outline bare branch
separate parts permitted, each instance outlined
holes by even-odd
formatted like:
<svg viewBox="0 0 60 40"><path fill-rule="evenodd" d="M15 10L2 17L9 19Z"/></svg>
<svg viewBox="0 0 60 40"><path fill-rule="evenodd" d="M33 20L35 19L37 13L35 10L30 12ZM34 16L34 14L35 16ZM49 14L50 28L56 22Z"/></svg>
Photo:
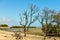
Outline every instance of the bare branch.
<svg viewBox="0 0 60 40"><path fill-rule="evenodd" d="M28 24L27 31L29 30L30 25L36 21L36 19L37 21L39 16L37 16L39 15L35 16L35 18Z"/></svg>
<svg viewBox="0 0 60 40"><path fill-rule="evenodd" d="M26 10L24 14L25 18L25 27L28 23L28 15Z"/></svg>
<svg viewBox="0 0 60 40"><path fill-rule="evenodd" d="M20 25L24 26L22 23L22 19L21 14L19 14L20 18Z"/></svg>
<svg viewBox="0 0 60 40"><path fill-rule="evenodd" d="M30 6L30 10L27 10L23 13L23 16L24 16L24 20L22 19L23 17L21 17L21 15L20 15L20 25L23 25L24 26L24 32L26 36L26 31L28 31L29 28L31 24L34 23L38 19L39 16L38 16L39 14L38 14L39 9L35 5L32 5ZM27 25L28 27L26 27ZM23 22L23 21L25 21ZM37 14L38 14L38 15ZM33 17L34 16L34 17ZM23 23L23 24L22 23ZM27 29L26 28L27 28Z"/></svg>

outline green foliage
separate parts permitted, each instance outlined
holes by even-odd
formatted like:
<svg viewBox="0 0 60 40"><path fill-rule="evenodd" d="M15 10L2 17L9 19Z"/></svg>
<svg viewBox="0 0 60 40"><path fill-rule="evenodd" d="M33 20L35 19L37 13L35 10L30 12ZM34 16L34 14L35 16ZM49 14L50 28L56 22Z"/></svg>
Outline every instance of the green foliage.
<svg viewBox="0 0 60 40"><path fill-rule="evenodd" d="M22 26L11 26L13 27L9 27L12 28L25 28Z"/></svg>
<svg viewBox="0 0 60 40"><path fill-rule="evenodd" d="M9 27L12 28L24 28L24 26L11 26L13 27ZM32 27L28 27L31 28L37 28L34 26L30 26ZM26 28L27 28L27 27L26 26Z"/></svg>
<svg viewBox="0 0 60 40"><path fill-rule="evenodd" d="M6 24L1 24L0 26L3 27L8 27L8 25Z"/></svg>
<svg viewBox="0 0 60 40"><path fill-rule="evenodd" d="M56 20L60 20L60 14L57 14L52 17Z"/></svg>
<svg viewBox="0 0 60 40"><path fill-rule="evenodd" d="M58 13L54 15L53 18L54 19L53 22L57 23L59 26L60 22L60 13Z"/></svg>
<svg viewBox="0 0 60 40"><path fill-rule="evenodd" d="M28 28L38 28L35 26L31 26Z"/></svg>
<svg viewBox="0 0 60 40"><path fill-rule="evenodd" d="M52 26L52 24L48 24L46 28L46 26L45 24L43 28L42 26L43 33L44 31L46 33L47 31L47 35L52 35L57 36L55 35L60 35L60 27L59 29L57 25ZM45 29L48 27L48 30Z"/></svg>

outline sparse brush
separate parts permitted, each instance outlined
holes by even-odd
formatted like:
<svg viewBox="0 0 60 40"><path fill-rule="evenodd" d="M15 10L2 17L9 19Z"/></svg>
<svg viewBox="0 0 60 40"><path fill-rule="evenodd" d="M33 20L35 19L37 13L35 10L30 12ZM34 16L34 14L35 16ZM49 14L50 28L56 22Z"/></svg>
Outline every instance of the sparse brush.
<svg viewBox="0 0 60 40"><path fill-rule="evenodd" d="M13 32L15 33L10 35L13 37L15 37L16 40L22 40L23 39L23 35L22 37L21 32Z"/></svg>

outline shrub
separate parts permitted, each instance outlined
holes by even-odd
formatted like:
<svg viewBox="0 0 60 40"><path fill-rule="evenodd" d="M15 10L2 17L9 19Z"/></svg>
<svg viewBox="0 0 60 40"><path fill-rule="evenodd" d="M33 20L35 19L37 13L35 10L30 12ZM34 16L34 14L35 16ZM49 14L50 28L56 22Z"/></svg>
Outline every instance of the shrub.
<svg viewBox="0 0 60 40"><path fill-rule="evenodd" d="M8 25L6 24L1 24L0 26L3 27L8 27Z"/></svg>
<svg viewBox="0 0 60 40"><path fill-rule="evenodd" d="M13 26L10 28L23 28L23 26Z"/></svg>

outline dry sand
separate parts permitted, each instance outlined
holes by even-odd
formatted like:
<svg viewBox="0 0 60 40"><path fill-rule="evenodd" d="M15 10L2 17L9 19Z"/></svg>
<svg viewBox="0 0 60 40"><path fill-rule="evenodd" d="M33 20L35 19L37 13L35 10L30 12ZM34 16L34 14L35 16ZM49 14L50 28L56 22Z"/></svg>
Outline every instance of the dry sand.
<svg viewBox="0 0 60 40"><path fill-rule="evenodd" d="M0 40L15 40L15 38L10 35L15 33L5 31L0 30ZM21 40L43 40L43 36L33 35L27 34L27 37L23 37L23 39ZM46 38L46 40L54 40L53 38L57 39L56 40L60 40L60 37L53 37L50 39Z"/></svg>

